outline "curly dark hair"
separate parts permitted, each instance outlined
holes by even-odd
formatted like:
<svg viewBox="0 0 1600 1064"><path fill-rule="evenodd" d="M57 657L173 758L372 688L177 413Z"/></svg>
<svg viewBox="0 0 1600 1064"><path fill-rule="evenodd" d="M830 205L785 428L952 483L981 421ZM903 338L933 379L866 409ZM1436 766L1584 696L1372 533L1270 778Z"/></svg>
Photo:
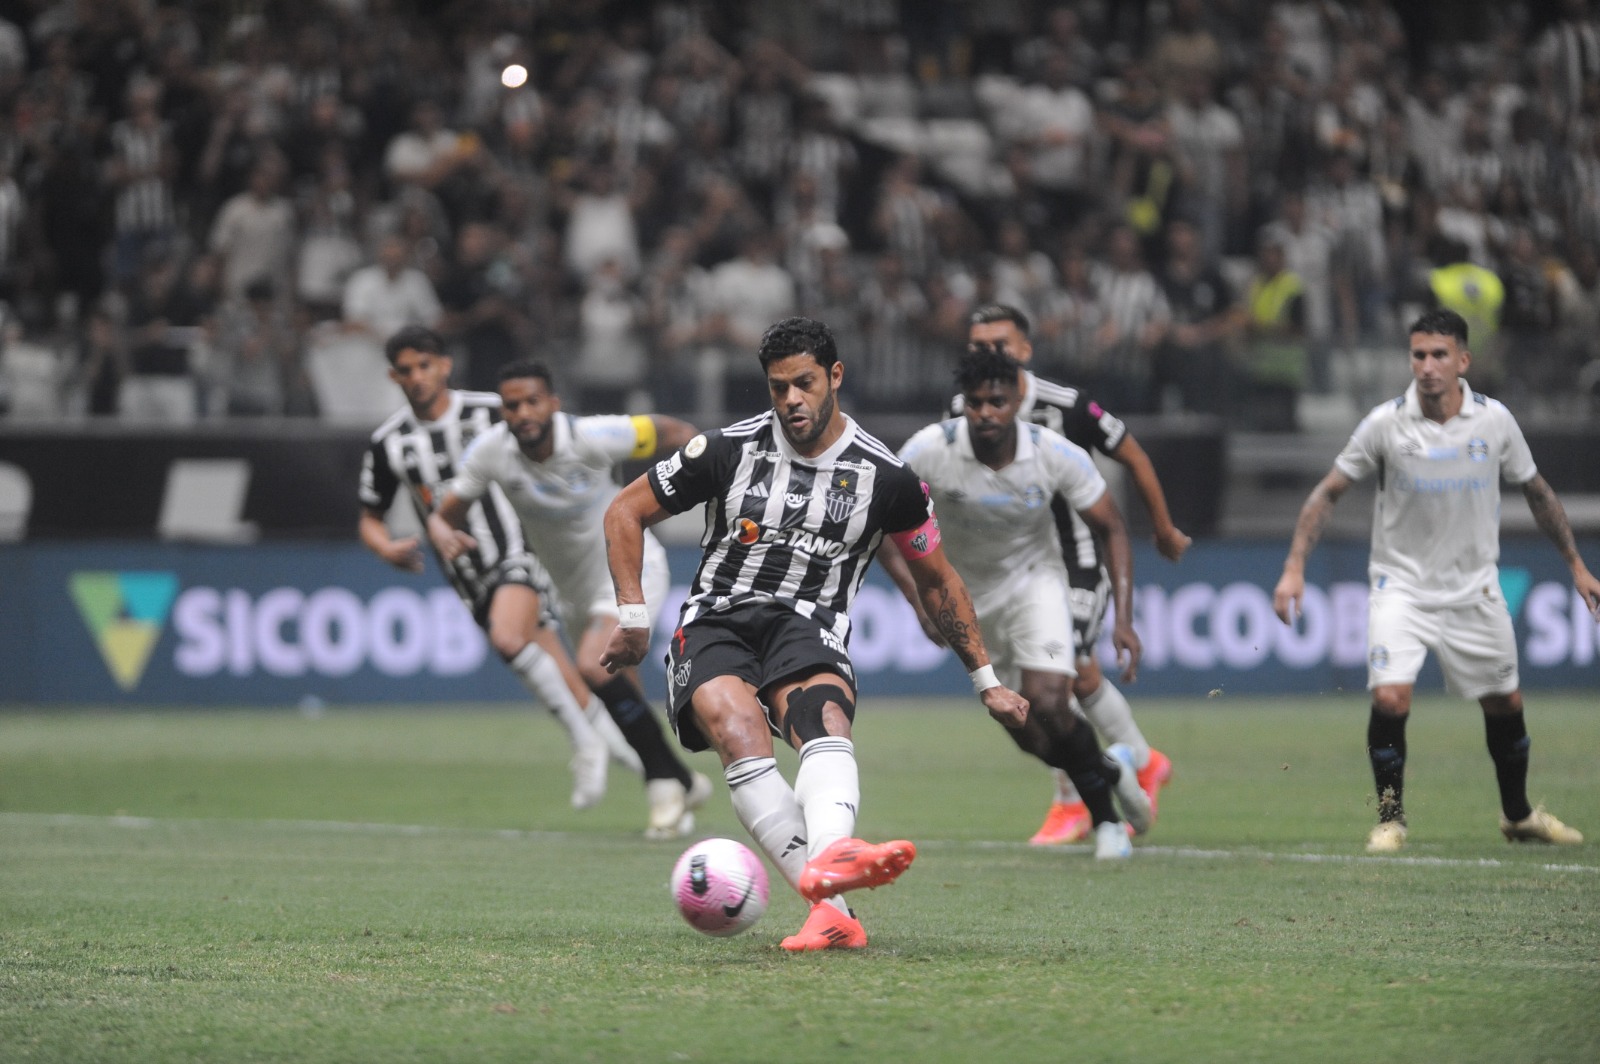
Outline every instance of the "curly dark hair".
<svg viewBox="0 0 1600 1064"><path fill-rule="evenodd" d="M958 363L954 376L959 390L965 394L988 382L997 381L1015 385L1022 365L1014 359L992 346L984 345L967 352Z"/></svg>
<svg viewBox="0 0 1600 1064"><path fill-rule="evenodd" d="M827 325L819 321L803 317L791 317L780 320L769 327L763 335L758 351L759 360L764 371L774 361L800 354L810 354L824 370L830 369L839 359L834 339Z"/></svg>
<svg viewBox="0 0 1600 1064"><path fill-rule="evenodd" d="M514 379L530 378L542 380L550 391L554 391L554 382L550 369L542 363L531 360L516 360L502 365L498 372L497 381L502 382Z"/></svg>

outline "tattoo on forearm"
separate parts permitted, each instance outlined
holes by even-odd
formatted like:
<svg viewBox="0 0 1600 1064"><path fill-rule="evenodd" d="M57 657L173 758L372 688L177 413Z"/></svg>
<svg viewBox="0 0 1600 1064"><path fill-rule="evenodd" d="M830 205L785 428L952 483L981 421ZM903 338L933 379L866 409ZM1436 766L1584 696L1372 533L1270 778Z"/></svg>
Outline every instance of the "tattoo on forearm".
<svg viewBox="0 0 1600 1064"><path fill-rule="evenodd" d="M1525 497L1538 527L1556 546L1564 558L1570 560L1577 556L1576 543L1563 506L1553 490L1542 477L1537 477L1525 487Z"/></svg>
<svg viewBox="0 0 1600 1064"><path fill-rule="evenodd" d="M935 602L925 605L934 624L950 648L969 670L977 667L973 650L977 644L976 634L970 621L973 615L970 600L964 592L958 595L952 593L949 588L938 588Z"/></svg>
<svg viewBox="0 0 1600 1064"><path fill-rule="evenodd" d="M1303 508L1297 523L1294 538L1294 546L1298 549L1297 553L1302 560L1310 554L1319 540L1333 509L1333 504L1320 486L1312 491Z"/></svg>

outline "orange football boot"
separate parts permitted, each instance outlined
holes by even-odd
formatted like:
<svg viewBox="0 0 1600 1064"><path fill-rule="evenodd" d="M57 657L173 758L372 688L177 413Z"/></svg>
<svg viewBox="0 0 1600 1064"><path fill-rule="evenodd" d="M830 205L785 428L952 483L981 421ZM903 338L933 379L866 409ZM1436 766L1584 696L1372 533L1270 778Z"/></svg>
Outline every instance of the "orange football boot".
<svg viewBox="0 0 1600 1064"><path fill-rule="evenodd" d="M867 935L860 922L852 916L842 913L832 904L820 902L813 905L803 926L796 934L783 939L780 944L782 949L792 952L817 951L831 949L859 949L867 946Z"/></svg>
<svg viewBox="0 0 1600 1064"><path fill-rule="evenodd" d="M1029 840L1030 845L1037 846L1065 845L1084 839L1089 835L1092 826L1091 817L1084 803L1079 801L1070 803L1053 802L1041 827Z"/></svg>
<svg viewBox="0 0 1600 1064"><path fill-rule="evenodd" d="M857 838L847 838L836 841L807 863L799 879L798 890L801 896L814 903L835 895L862 888L875 888L892 882L911 865L916 853L914 844L903 839L874 845Z"/></svg>

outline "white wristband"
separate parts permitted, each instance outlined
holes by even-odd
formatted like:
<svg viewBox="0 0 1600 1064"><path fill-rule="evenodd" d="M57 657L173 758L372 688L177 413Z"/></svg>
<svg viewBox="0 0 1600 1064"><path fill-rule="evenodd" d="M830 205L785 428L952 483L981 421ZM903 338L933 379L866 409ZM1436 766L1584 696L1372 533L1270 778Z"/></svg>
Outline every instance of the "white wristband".
<svg viewBox="0 0 1600 1064"><path fill-rule="evenodd" d="M644 604L632 603L618 604L620 627L628 629L649 629L651 625L648 607Z"/></svg>
<svg viewBox="0 0 1600 1064"><path fill-rule="evenodd" d="M975 693L981 695L985 690L1002 685L1001 684L991 663L969 672Z"/></svg>

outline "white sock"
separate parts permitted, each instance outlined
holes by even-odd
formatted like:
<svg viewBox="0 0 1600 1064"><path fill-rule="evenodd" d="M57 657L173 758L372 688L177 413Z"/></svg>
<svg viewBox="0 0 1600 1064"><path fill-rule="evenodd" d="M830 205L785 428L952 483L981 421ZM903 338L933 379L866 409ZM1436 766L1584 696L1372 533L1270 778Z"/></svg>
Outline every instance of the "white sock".
<svg viewBox="0 0 1600 1064"><path fill-rule="evenodd" d="M555 660L535 644L529 643L509 663L512 670L567 730L574 748L590 746L603 741L573 696Z"/></svg>
<svg viewBox="0 0 1600 1064"><path fill-rule="evenodd" d="M1056 793L1054 801L1060 804L1073 804L1082 800L1067 773L1063 770L1058 768L1052 768L1051 772L1055 783Z"/></svg>
<svg viewBox="0 0 1600 1064"><path fill-rule="evenodd" d="M1150 761L1150 746L1135 722L1129 705L1124 695L1108 680L1103 679L1097 690L1079 701L1084 713L1102 737L1105 747L1120 742L1126 744L1132 752L1136 769L1143 770Z"/></svg>
<svg viewBox="0 0 1600 1064"><path fill-rule="evenodd" d="M600 698L591 693L585 713L594 730L605 743L613 761L642 777L644 773L642 762L636 751L632 748Z"/></svg>
<svg viewBox="0 0 1600 1064"><path fill-rule="evenodd" d="M776 759L772 757L746 757L731 762L724 771L734 811L752 838L793 888L798 888L799 879L807 860L806 823L793 790L779 772Z"/></svg>
<svg viewBox="0 0 1600 1064"><path fill-rule="evenodd" d="M800 760L795 783L795 795L805 818L810 858L814 858L830 845L841 839L853 837L860 803L859 777L851 740L835 736L826 736L805 742L798 751Z"/></svg>

